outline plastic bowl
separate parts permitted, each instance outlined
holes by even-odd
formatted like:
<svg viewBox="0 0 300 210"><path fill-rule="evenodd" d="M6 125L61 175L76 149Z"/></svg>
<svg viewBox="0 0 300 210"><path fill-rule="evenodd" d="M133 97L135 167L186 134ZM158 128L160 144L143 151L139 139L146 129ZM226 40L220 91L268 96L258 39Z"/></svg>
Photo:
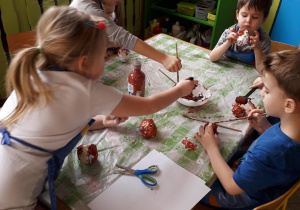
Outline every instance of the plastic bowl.
<svg viewBox="0 0 300 210"><path fill-rule="evenodd" d="M193 97L196 97L200 95L201 93L203 96L203 98L196 101L190 100L184 98L180 98L176 101L186 106L192 106L190 107L199 106L205 104L211 97L212 95L210 91L203 85L202 84L198 84L194 90L192 91Z"/></svg>

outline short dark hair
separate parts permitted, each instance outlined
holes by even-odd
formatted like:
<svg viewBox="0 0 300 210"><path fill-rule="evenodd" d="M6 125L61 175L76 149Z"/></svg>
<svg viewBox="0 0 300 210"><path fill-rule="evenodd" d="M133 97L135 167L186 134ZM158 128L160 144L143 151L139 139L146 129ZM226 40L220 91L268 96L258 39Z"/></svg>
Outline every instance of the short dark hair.
<svg viewBox="0 0 300 210"><path fill-rule="evenodd" d="M248 4L247 9L253 8L257 11L263 11L264 15L264 19L265 18L268 16L270 9L273 0L238 0L237 6L237 10L240 11L240 9L244 6Z"/></svg>
<svg viewBox="0 0 300 210"><path fill-rule="evenodd" d="M263 61L263 64L259 70L259 73L262 75L269 73L274 76L277 81L278 85L285 93L289 97L299 102L300 102L300 82L299 84L300 78L300 49L294 50L288 50L284 51L276 52L266 55Z"/></svg>

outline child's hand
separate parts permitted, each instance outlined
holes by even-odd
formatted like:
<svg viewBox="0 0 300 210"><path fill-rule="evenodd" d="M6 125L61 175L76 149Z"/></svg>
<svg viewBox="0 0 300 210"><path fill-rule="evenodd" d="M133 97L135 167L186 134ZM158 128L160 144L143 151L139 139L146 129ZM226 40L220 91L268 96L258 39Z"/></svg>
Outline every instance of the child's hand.
<svg viewBox="0 0 300 210"><path fill-rule="evenodd" d="M109 127L113 127L121 123L125 122L128 118L129 117L116 117L100 115L98 115L93 118L95 121L89 129L90 130L96 130Z"/></svg>
<svg viewBox="0 0 300 210"><path fill-rule="evenodd" d="M251 89L257 87L260 89L261 89L265 86L264 85L262 81L261 77L258 77L258 79L257 77L253 83L254 84L249 87Z"/></svg>
<svg viewBox="0 0 300 210"><path fill-rule="evenodd" d="M121 123L125 122L128 118L129 117L119 117L105 116L103 119L103 126L106 127L113 127Z"/></svg>
<svg viewBox="0 0 300 210"><path fill-rule="evenodd" d="M179 71L182 67L181 62L181 60L175 56L171 56L167 55L167 57L162 63L167 70L171 72L175 72Z"/></svg>
<svg viewBox="0 0 300 210"><path fill-rule="evenodd" d="M189 78L185 78L187 79L182 80L178 83L177 83L175 87L180 89L181 93L181 97L189 95L198 83L198 80L189 80Z"/></svg>
<svg viewBox="0 0 300 210"><path fill-rule="evenodd" d="M204 131L204 126L200 126L199 131L199 133L197 132L194 137L200 142L206 151L209 151L214 149L218 149L219 138L218 138L217 134L214 134L213 129L212 123L209 123L205 130Z"/></svg>
<svg viewBox="0 0 300 210"><path fill-rule="evenodd" d="M250 43L252 43L251 49L260 49L261 47L261 45L259 37L259 33L256 31L254 31L255 35L256 36L250 36Z"/></svg>
<svg viewBox="0 0 300 210"><path fill-rule="evenodd" d="M231 44L236 43L239 36L236 32L234 28L232 28L230 29L231 33L226 37L228 38L226 38L229 43Z"/></svg>
<svg viewBox="0 0 300 210"><path fill-rule="evenodd" d="M266 117L261 115L265 113L264 110L260 109L260 105L256 108L254 104L249 100L248 102L251 107L251 109L243 105L241 105L246 111L246 112L248 115L248 121L251 127L257 131L260 134L264 133L268 128L272 126L268 121Z"/></svg>

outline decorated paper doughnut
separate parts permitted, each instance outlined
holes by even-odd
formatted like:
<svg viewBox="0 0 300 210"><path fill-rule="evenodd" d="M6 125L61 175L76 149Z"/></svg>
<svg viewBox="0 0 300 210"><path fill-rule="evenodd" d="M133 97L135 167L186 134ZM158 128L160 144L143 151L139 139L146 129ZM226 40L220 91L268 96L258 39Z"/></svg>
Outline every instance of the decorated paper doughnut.
<svg viewBox="0 0 300 210"><path fill-rule="evenodd" d="M237 103L236 103L232 105L232 112L234 116L238 118L243 117L247 116L246 115L246 110L241 107L241 104Z"/></svg>
<svg viewBox="0 0 300 210"><path fill-rule="evenodd" d="M151 119L144 119L141 123L139 127L141 133L144 138L153 138L155 137L157 132L157 128L153 120Z"/></svg>
<svg viewBox="0 0 300 210"><path fill-rule="evenodd" d="M125 61L126 63L129 57L130 51L128 49L120 48L118 52L118 56L121 61L125 63Z"/></svg>
<svg viewBox="0 0 300 210"><path fill-rule="evenodd" d="M77 147L77 155L79 160L83 163L87 164L91 164L95 162L97 160L98 156L98 152L97 148L95 144L89 144L85 145L81 145Z"/></svg>
<svg viewBox="0 0 300 210"><path fill-rule="evenodd" d="M237 40L237 46L241 46L248 45L249 41L249 34L247 30L242 30L242 29L237 32L239 36Z"/></svg>

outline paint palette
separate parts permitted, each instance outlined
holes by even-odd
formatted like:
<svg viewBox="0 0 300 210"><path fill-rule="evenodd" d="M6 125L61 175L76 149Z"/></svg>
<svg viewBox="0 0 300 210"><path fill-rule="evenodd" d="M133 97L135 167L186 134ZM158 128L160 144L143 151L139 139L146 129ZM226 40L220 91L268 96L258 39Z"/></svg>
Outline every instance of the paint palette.
<svg viewBox="0 0 300 210"><path fill-rule="evenodd" d="M186 106L194 107L195 106L199 106L204 104L210 99L212 95L210 91L203 85L202 84L198 84L194 90L192 92L194 98L199 96L203 96L203 98L196 101L190 100L184 98L180 98L176 101Z"/></svg>

